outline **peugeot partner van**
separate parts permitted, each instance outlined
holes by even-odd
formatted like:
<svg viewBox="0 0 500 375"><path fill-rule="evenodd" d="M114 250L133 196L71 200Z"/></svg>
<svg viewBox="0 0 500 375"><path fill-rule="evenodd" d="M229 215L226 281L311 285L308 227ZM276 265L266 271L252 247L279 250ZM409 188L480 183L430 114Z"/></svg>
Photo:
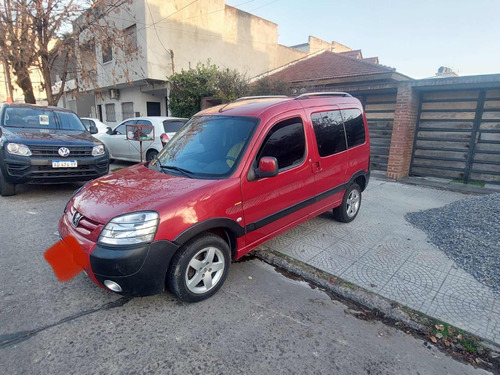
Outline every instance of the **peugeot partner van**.
<svg viewBox="0 0 500 375"><path fill-rule="evenodd" d="M232 260L239 258L258 246L305 221L330 210L340 222L351 222L359 214L362 193L368 184L370 151L368 129L361 102L345 93L313 93L292 97L249 97L199 112L175 135L154 160L117 171L89 183L76 192L67 204L59 224L59 235L75 237L89 260L86 272L93 281L106 289L123 294L143 296L160 293L167 287L182 301L196 302L210 297L220 289L227 277Z"/></svg>

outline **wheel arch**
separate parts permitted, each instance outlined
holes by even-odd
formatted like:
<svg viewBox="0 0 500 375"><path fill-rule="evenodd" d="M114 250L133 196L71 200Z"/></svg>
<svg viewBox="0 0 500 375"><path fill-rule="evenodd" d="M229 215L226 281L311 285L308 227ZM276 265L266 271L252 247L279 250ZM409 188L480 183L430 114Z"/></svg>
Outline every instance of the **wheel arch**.
<svg viewBox="0 0 500 375"><path fill-rule="evenodd" d="M366 189L369 179L370 173L363 170L360 170L352 175L349 182L348 186L349 186L353 183L357 183L360 188L362 192Z"/></svg>
<svg viewBox="0 0 500 375"><path fill-rule="evenodd" d="M220 237L227 242L230 247L232 256L236 255L237 239L245 234L244 228L242 227L232 219L224 218L213 218L197 223L184 231L175 238L173 241L181 246L197 236L204 233L212 233Z"/></svg>

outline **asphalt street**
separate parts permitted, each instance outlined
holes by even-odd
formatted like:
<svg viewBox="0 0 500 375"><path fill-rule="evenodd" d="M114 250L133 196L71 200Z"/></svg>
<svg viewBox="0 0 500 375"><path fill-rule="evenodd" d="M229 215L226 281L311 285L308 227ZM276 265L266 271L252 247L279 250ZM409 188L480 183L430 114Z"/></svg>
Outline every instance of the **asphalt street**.
<svg viewBox="0 0 500 375"><path fill-rule="evenodd" d="M2 374L244 374L480 374L487 373L456 361L420 340L379 322L360 320L346 312L348 307L305 283L287 278L270 266L255 259L233 263L226 284L213 298L197 304L181 304L169 293L151 297L128 299L105 291L95 285L82 274L67 283L58 283L42 253L57 240L57 222L70 195L79 184L48 186L19 186L17 196L0 198L0 366Z"/></svg>

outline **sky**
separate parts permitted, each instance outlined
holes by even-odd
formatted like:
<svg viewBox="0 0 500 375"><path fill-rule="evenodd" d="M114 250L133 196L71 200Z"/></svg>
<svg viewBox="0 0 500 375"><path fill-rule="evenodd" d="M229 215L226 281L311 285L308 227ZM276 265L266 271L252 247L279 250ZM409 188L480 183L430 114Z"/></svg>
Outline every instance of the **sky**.
<svg viewBox="0 0 500 375"><path fill-rule="evenodd" d="M380 63L394 68L401 73L417 79L434 76L440 66L450 67L461 76L500 73L500 0L380 0L374 1L362 0L226 0L227 4L256 15L278 24L279 36L279 43L288 46L307 42L309 34L330 42L335 41L348 46L353 49L361 49L364 57L378 56Z"/></svg>

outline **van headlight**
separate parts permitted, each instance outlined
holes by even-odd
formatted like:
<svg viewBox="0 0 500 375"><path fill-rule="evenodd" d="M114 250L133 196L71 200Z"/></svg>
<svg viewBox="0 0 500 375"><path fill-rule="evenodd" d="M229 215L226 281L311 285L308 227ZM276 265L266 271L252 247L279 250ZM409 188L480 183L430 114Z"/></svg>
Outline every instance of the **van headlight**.
<svg viewBox="0 0 500 375"><path fill-rule="evenodd" d="M24 145L25 144L12 143L8 143L6 147L7 151L11 154L23 156L31 156L32 154L28 146Z"/></svg>
<svg viewBox="0 0 500 375"><path fill-rule="evenodd" d="M93 147L92 152L92 156L99 156L104 154L105 152L105 148L103 144L101 144Z"/></svg>
<svg viewBox="0 0 500 375"><path fill-rule="evenodd" d="M157 212L151 211L145 211L143 212L136 212L118 216L109 221L101 232L98 240L98 244L105 245L131 245L148 243L153 240L158 226L159 216Z"/></svg>

